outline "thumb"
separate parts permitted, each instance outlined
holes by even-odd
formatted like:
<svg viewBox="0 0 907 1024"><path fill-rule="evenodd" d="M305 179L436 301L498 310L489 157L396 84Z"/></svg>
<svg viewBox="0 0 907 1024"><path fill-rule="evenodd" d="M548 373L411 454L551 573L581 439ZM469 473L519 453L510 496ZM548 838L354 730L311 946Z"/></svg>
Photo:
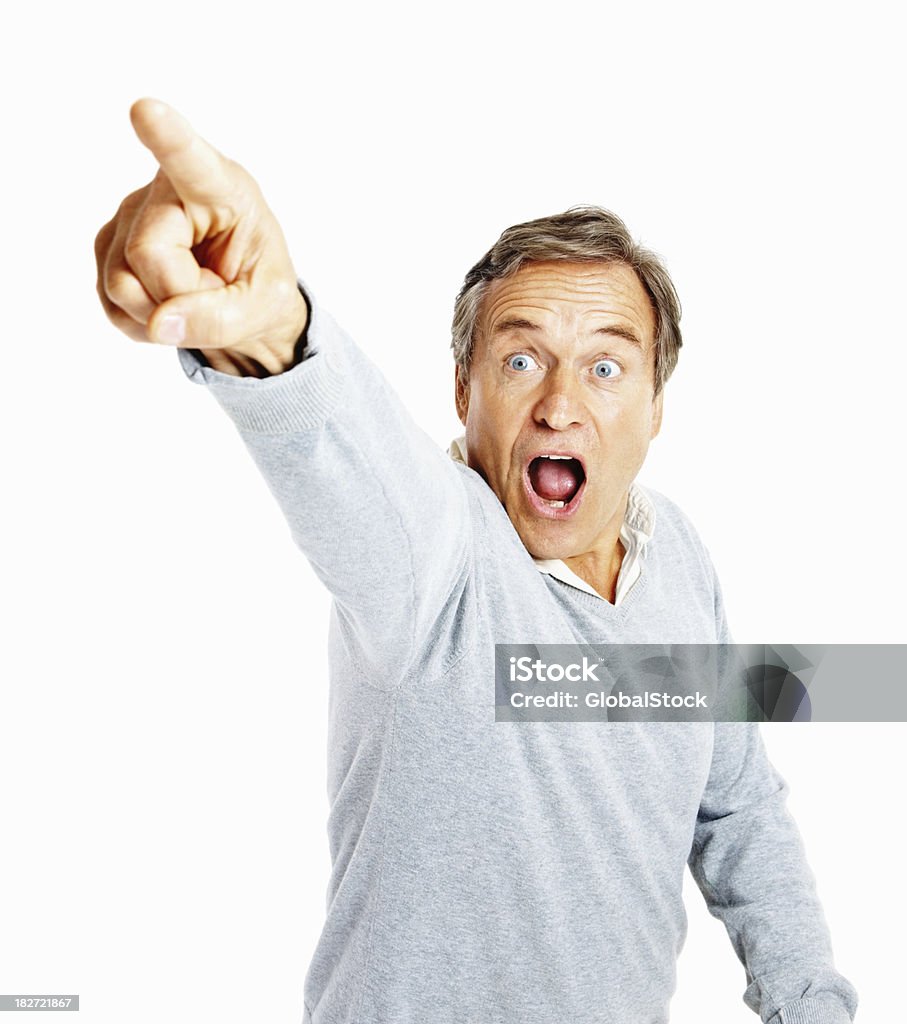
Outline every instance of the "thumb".
<svg viewBox="0 0 907 1024"><path fill-rule="evenodd" d="M134 103L130 111L132 125L140 141L150 150L181 200L208 205L223 199L235 191L235 184L226 159L195 132L189 123L176 110L159 100L144 97Z"/></svg>
<svg viewBox="0 0 907 1024"><path fill-rule="evenodd" d="M250 298L249 289L245 282L231 284L176 296L160 304L155 310L147 324L147 334L153 342L184 347L207 349L238 349L243 342L250 340L250 322L255 323L253 303Z"/></svg>

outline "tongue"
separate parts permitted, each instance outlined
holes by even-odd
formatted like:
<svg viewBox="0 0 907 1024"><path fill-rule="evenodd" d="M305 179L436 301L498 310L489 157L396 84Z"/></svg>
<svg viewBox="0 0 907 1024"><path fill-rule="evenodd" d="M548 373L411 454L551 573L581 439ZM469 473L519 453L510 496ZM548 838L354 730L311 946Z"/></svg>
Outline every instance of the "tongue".
<svg viewBox="0 0 907 1024"><path fill-rule="evenodd" d="M529 471L531 484L536 493L545 500L556 500L569 501L577 491L579 483L574 460L553 460L545 458L537 458L531 463Z"/></svg>

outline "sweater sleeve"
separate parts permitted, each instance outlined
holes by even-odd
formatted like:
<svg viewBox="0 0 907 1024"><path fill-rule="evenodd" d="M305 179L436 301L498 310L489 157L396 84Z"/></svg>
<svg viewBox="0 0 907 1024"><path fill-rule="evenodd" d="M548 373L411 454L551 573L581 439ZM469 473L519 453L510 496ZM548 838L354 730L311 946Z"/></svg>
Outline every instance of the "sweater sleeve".
<svg viewBox="0 0 907 1024"><path fill-rule="evenodd" d="M400 677L416 650L417 639L430 635L440 615L463 591L470 537L465 483L454 462L413 422L379 370L306 291L310 312L304 358L284 373L267 378L235 377L205 366L193 350L178 349L179 361L190 380L206 386L233 422L283 512L292 537L333 596L349 655L366 671L372 684L388 688Z"/></svg>
<svg viewBox="0 0 907 1024"><path fill-rule="evenodd" d="M760 710L746 692L738 702L737 711L744 720L716 721L710 773L701 798L688 865L711 914L724 923L735 952L745 969L747 985L742 998L767 1024L851 1024L859 1000L853 985L835 970L829 931L797 826L786 805L789 786L767 757L758 720ZM708 552L696 538L714 596L716 635L719 645L733 645L719 580Z"/></svg>
<svg viewBox="0 0 907 1024"><path fill-rule="evenodd" d="M714 746L710 774L700 803L689 866L711 914L723 922L738 957L745 968L748 985L742 998L768 1024L849 1024L857 1009L857 994L851 983L835 971L829 933L796 824L786 807L789 786L767 759L758 723L715 723Z"/></svg>

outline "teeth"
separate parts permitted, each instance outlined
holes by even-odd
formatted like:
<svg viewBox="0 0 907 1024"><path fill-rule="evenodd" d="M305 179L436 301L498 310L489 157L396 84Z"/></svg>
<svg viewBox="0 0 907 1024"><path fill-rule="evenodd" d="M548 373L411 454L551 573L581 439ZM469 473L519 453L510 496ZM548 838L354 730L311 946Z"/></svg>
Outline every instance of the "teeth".
<svg viewBox="0 0 907 1024"><path fill-rule="evenodd" d="M566 503L562 500L551 500L546 502L550 507L557 508L564 508Z"/></svg>
<svg viewBox="0 0 907 1024"><path fill-rule="evenodd" d="M543 455L539 457L555 460L570 460L572 457L565 455Z"/></svg>

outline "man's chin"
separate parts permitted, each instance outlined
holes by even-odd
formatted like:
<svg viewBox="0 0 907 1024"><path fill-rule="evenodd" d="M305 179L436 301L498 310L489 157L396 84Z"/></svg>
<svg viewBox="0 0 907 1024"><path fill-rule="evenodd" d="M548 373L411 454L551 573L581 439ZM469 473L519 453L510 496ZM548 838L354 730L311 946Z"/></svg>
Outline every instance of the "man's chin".
<svg viewBox="0 0 907 1024"><path fill-rule="evenodd" d="M528 522L524 518L514 526L525 548L533 558L541 560L564 560L574 555L576 546L573 537L573 525L564 522L538 521L531 517Z"/></svg>

